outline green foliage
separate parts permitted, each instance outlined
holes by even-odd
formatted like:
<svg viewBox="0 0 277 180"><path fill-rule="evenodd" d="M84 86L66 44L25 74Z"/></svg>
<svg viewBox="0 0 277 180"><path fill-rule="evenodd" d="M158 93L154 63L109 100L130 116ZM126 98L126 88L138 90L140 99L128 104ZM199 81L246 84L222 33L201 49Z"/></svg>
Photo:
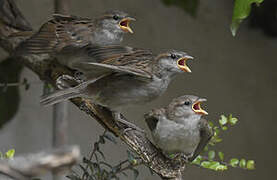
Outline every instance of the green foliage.
<svg viewBox="0 0 277 180"><path fill-rule="evenodd" d="M222 152L218 152L218 156L221 161L225 160L224 159L224 153Z"/></svg>
<svg viewBox="0 0 277 180"><path fill-rule="evenodd" d="M233 36L235 36L240 23L242 22L242 20L248 17L250 13L251 9L251 4L256 3L257 5L263 2L263 0L235 0L233 12L231 27L230 28Z"/></svg>
<svg viewBox="0 0 277 180"><path fill-rule="evenodd" d="M163 3L168 6L176 6L181 8L188 13L193 16L196 16L198 6L199 2L199 0L162 0Z"/></svg>
<svg viewBox="0 0 277 180"><path fill-rule="evenodd" d="M238 158L231 158L228 163L224 161L225 156L223 152L219 151L219 152L214 151L216 150L208 150L210 149L209 145L213 147L218 143L222 141L222 138L220 137L221 131L225 131L229 129L236 124L237 124L238 120L238 119L234 117L233 117L231 113L229 116L221 115L219 120L215 123L209 122L209 125L213 128L214 132L214 135L207 146L205 148L203 152L203 155L199 155L191 164L200 167L216 171L223 171L228 169L228 167L239 168L250 170L256 169L255 168L255 161L251 160L246 161L243 157L240 161Z"/></svg>
<svg viewBox="0 0 277 180"><path fill-rule="evenodd" d="M15 153L15 149L12 149L8 150L4 155L2 154L4 153L0 152L0 159L12 159L13 158Z"/></svg>
<svg viewBox="0 0 277 180"><path fill-rule="evenodd" d="M232 167L237 167L237 165L238 165L240 161L236 158L232 158L229 163Z"/></svg>
<svg viewBox="0 0 277 180"><path fill-rule="evenodd" d="M255 168L255 164L254 160L248 160L246 166L247 169L250 170L254 170Z"/></svg>

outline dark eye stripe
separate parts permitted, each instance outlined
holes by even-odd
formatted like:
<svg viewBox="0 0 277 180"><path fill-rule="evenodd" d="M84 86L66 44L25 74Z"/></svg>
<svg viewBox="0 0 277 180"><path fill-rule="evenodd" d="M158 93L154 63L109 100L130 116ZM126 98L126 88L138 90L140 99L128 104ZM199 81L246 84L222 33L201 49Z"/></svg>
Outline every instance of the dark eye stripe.
<svg viewBox="0 0 277 180"><path fill-rule="evenodd" d="M116 15L114 15L113 18L114 20L118 20L120 18Z"/></svg>
<svg viewBox="0 0 277 180"><path fill-rule="evenodd" d="M176 58L176 55L175 54L171 54L171 58L174 59Z"/></svg>
<svg viewBox="0 0 277 180"><path fill-rule="evenodd" d="M185 101L184 104L185 105L187 106L191 104L190 103L189 101Z"/></svg>

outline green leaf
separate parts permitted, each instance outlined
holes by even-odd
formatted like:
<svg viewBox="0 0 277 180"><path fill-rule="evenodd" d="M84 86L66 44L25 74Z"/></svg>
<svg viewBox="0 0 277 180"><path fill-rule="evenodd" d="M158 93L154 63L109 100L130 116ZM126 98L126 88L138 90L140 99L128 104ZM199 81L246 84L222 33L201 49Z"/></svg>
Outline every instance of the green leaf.
<svg viewBox="0 0 277 180"><path fill-rule="evenodd" d="M192 164L200 165L202 160L202 156L200 155L198 155L192 162Z"/></svg>
<svg viewBox="0 0 277 180"><path fill-rule="evenodd" d="M175 158L176 155L174 154L170 154L167 156L171 159Z"/></svg>
<svg viewBox="0 0 277 180"><path fill-rule="evenodd" d="M228 127L227 126L223 126L221 127L223 131L229 130L228 129Z"/></svg>
<svg viewBox="0 0 277 180"><path fill-rule="evenodd" d="M208 154L208 158L209 160L213 160L215 157L215 151L209 151Z"/></svg>
<svg viewBox="0 0 277 180"><path fill-rule="evenodd" d="M220 171L227 170L229 168L225 165L219 164L221 165L217 166L216 171Z"/></svg>
<svg viewBox="0 0 277 180"><path fill-rule="evenodd" d="M241 168L245 168L246 166L246 160L245 159L241 159L239 163L239 165Z"/></svg>
<svg viewBox="0 0 277 180"><path fill-rule="evenodd" d="M168 6L172 6L173 5L181 8L191 15L194 16L196 16L198 6L199 2L199 0L162 0L163 3Z"/></svg>
<svg viewBox="0 0 277 180"><path fill-rule="evenodd" d="M235 0L233 12L231 27L230 27L232 35L235 36L240 23L241 23L243 19L247 18L250 13L251 9L251 4L254 3L258 4L263 2L263 0Z"/></svg>
<svg viewBox="0 0 277 180"><path fill-rule="evenodd" d="M248 160L247 163L246 168L249 170L254 170L255 168L255 164L254 160Z"/></svg>
<svg viewBox="0 0 277 180"><path fill-rule="evenodd" d="M201 164L202 167L205 168L209 168L211 164L211 162L209 161L203 161Z"/></svg>
<svg viewBox="0 0 277 180"><path fill-rule="evenodd" d="M232 117L232 114L230 114L229 119L229 124L233 126L234 125L238 122L238 119L234 117Z"/></svg>
<svg viewBox="0 0 277 180"><path fill-rule="evenodd" d="M9 150L5 153L5 157L9 159L13 158L15 153L15 149L11 149Z"/></svg>
<svg viewBox="0 0 277 180"><path fill-rule="evenodd" d="M229 163L232 167L237 167L237 165L238 165L240 161L236 158L232 158Z"/></svg>
<svg viewBox="0 0 277 180"><path fill-rule="evenodd" d="M214 126L213 122L209 121L208 120L209 126L213 128Z"/></svg>
<svg viewBox="0 0 277 180"><path fill-rule="evenodd" d="M210 162L210 164L209 169L216 170L219 165L220 167L220 163L216 161L214 161Z"/></svg>
<svg viewBox="0 0 277 180"><path fill-rule="evenodd" d="M219 159L222 161L224 160L224 153L222 152L218 152Z"/></svg>
<svg viewBox="0 0 277 180"><path fill-rule="evenodd" d="M228 120L226 116L222 115L221 114L221 119L219 119L219 122L221 126L225 126L223 125L227 124Z"/></svg>

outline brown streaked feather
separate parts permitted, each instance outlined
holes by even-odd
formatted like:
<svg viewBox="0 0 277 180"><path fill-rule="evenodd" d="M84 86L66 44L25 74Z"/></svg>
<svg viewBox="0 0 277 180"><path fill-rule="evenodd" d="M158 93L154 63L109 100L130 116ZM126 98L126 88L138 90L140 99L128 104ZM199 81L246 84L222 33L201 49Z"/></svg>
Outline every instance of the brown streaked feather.
<svg viewBox="0 0 277 180"><path fill-rule="evenodd" d="M51 20L42 25L42 26L38 32L21 44L18 50L26 51L28 53L40 54L43 53L52 53L61 51L64 47L68 46L72 46L81 47L87 45L89 42L88 36L93 32L94 28L92 20L87 18L83 18L75 16L68 16L55 14Z"/></svg>
<svg viewBox="0 0 277 180"><path fill-rule="evenodd" d="M105 64L120 66L127 66L141 68L145 68L147 67L149 63L153 61L154 57L151 51L142 49L128 47L126 46L113 45L111 46L102 46L104 47L96 46L90 46L86 47L86 53L89 57L94 59L98 61L97 62Z"/></svg>
<svg viewBox="0 0 277 180"><path fill-rule="evenodd" d="M153 77L150 74L151 68L149 65L153 60L154 58L152 54L149 50L138 49L116 45L110 46L90 46L84 47L85 53L88 57L83 57L88 61L80 61L76 62L71 66L79 68L80 67L91 66L91 68L96 67L102 67L106 69L110 69L112 71L119 72L123 73L123 72L139 76L149 79Z"/></svg>
<svg viewBox="0 0 277 180"><path fill-rule="evenodd" d="M190 160L191 162L201 153L212 137L214 133L212 129L209 125L207 120L202 118L199 123L200 129L200 141L193 155L193 157L189 158L189 162Z"/></svg>

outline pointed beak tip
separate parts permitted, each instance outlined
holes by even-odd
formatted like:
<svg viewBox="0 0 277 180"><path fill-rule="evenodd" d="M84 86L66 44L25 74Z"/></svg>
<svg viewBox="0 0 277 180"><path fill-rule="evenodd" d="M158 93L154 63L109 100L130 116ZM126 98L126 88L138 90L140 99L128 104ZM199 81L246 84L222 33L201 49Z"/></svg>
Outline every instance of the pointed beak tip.
<svg viewBox="0 0 277 180"><path fill-rule="evenodd" d="M189 60L193 60L195 58L189 55L188 55L184 58L187 58Z"/></svg>

